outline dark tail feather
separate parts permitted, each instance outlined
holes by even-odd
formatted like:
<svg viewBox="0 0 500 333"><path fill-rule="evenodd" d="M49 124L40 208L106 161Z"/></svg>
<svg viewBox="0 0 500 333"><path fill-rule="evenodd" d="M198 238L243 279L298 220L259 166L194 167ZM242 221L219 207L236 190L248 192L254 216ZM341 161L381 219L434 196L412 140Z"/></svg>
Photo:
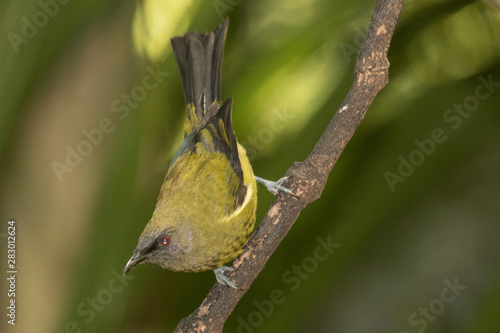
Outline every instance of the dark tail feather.
<svg viewBox="0 0 500 333"><path fill-rule="evenodd" d="M196 127L201 123L205 122L215 114L218 108L209 111L210 106L215 102L220 102L220 81L223 51L228 25L227 19L216 28L214 32L206 33L190 32L181 37L176 37L171 40L173 49L180 71L183 87L186 106L189 110L189 104L193 104L195 114L197 118L197 124L192 127Z"/></svg>

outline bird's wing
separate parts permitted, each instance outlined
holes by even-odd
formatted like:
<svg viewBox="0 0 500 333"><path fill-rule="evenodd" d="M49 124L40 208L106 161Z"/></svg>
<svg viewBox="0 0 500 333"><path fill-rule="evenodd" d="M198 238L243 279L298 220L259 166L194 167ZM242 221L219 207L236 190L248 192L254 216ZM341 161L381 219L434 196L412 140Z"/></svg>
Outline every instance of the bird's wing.
<svg viewBox="0 0 500 333"><path fill-rule="evenodd" d="M244 177L238 150L238 144L232 126L232 121L231 117L232 111L232 99L228 99L219 109L213 118L210 119L207 124L195 132L193 132L187 136L176 153L170 165L169 169L182 154L187 153L219 152L223 154L230 163L232 169L238 178L239 184L235 186L236 192L234 193L235 199L235 208L239 206L244 200L246 193L246 187L244 184Z"/></svg>

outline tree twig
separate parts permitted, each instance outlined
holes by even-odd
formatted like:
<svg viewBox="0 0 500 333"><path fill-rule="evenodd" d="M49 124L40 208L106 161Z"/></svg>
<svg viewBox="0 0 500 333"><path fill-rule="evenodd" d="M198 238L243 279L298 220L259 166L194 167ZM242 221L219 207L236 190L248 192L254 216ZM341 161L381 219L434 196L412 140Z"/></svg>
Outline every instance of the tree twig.
<svg viewBox="0 0 500 333"><path fill-rule="evenodd" d="M242 289L238 290L216 283L198 309L180 322L174 332L222 332L225 321L261 271L272 254L284 238L304 208L310 203L319 198L326 184L327 178L335 163L364 117L375 96L388 82L388 71L389 65L387 54L389 46L404 0L378 0L370 25L357 57L353 83L347 95L312 151L304 162L294 162L285 175L290 177L285 184L298 196L278 195L242 253L233 263L234 271L227 276Z"/></svg>

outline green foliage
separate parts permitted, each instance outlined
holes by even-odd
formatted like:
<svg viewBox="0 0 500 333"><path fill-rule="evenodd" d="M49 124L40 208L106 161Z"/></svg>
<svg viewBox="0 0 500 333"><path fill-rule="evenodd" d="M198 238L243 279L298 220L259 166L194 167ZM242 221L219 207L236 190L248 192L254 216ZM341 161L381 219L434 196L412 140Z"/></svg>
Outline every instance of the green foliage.
<svg viewBox="0 0 500 333"><path fill-rule="evenodd" d="M222 98L234 97L233 123L238 140L246 146L257 176L278 180L291 163L305 159L350 88L356 54L376 2L288 1L237 1L185 2L184 8L151 0L137 3L141 10L126 2L98 1L5 1L1 2L0 44L0 161L1 165L0 234L6 232L5 220L16 219L19 229L20 295L19 325L23 331L60 332L168 332L197 307L215 281L213 273L174 273L147 266L136 267L127 281L118 278L151 214L171 157L182 140L184 115L181 83L169 43L154 44L156 34L169 38L189 30L210 31L227 15L230 21L222 73ZM499 254L499 178L500 14L493 1L410 1L406 3L389 51L390 83L375 100L357 132L335 166L322 197L306 209L227 322L225 332L498 332ZM258 221L266 212L274 197L261 187L259 195ZM330 253L315 249L328 239L339 245ZM455 294L448 285L456 280L468 288ZM12 44L13 32L24 42ZM12 328L2 321L2 332ZM26 26L35 23L36 33Z"/></svg>

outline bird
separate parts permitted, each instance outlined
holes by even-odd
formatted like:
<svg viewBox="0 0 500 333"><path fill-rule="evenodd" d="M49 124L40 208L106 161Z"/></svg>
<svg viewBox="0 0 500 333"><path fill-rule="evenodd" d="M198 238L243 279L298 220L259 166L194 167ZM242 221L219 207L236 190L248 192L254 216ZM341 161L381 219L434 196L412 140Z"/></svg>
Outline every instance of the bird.
<svg viewBox="0 0 500 333"><path fill-rule="evenodd" d="M279 191L292 192L280 184L284 181L272 182L255 176L245 150L237 141L232 124L232 99L220 100L220 85L223 53L229 21L225 19L213 32L188 32L184 36L171 38L171 45L179 68L183 89L187 117L184 128L184 140L172 159L162 185L153 214L139 238L138 244L123 271L123 276L138 264L149 263L171 271L198 272L213 270L219 283L234 288L238 287L223 274L232 268L223 265L234 260L243 250L250 237L255 225L257 204L257 180L275 194Z"/></svg>

